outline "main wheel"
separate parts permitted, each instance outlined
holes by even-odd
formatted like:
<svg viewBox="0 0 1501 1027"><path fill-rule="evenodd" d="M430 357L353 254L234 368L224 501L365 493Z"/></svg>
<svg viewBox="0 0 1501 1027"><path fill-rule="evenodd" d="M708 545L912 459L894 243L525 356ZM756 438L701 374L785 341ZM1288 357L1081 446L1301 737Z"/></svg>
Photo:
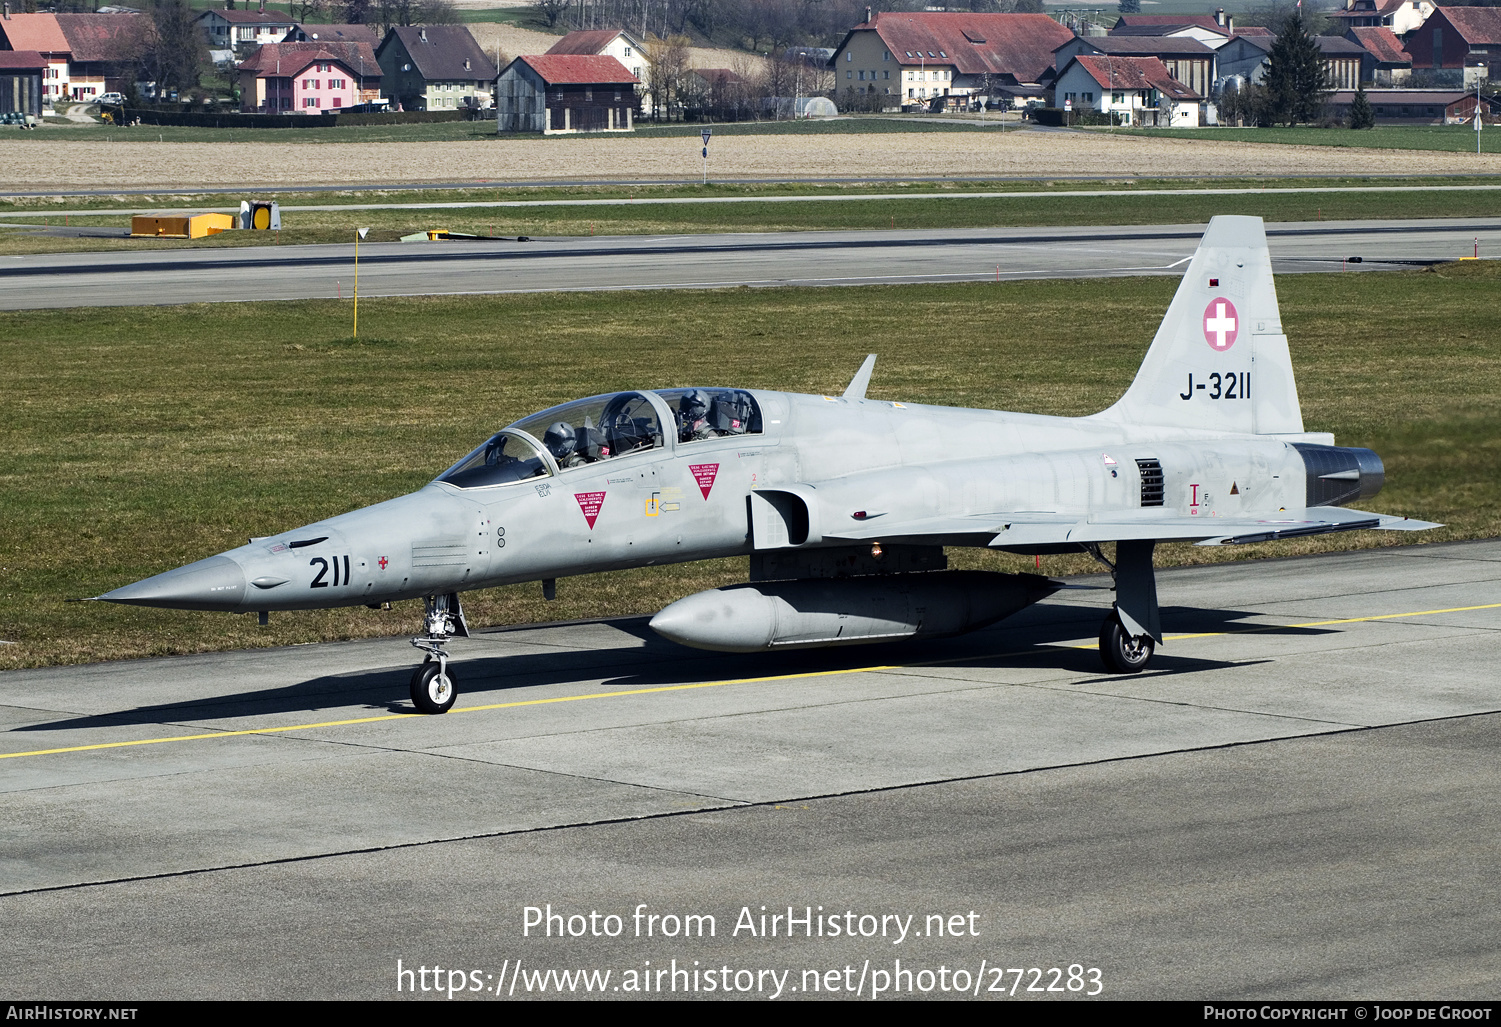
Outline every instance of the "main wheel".
<svg viewBox="0 0 1501 1027"><path fill-rule="evenodd" d="M411 680L410 693L414 705L418 711L427 714L443 714L453 706L457 695L452 672L442 670L437 660L423 663L415 672Z"/></svg>
<svg viewBox="0 0 1501 1027"><path fill-rule="evenodd" d="M1100 657L1108 673L1138 673L1146 667L1155 650L1155 643L1150 636L1134 637L1127 632L1116 613L1112 612L1105 620L1099 636Z"/></svg>

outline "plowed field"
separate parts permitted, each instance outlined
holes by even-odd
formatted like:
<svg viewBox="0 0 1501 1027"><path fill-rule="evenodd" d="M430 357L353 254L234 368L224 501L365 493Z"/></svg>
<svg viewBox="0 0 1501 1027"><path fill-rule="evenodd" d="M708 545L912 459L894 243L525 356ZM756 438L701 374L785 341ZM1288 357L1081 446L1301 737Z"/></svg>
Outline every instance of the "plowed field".
<svg viewBox="0 0 1501 1027"><path fill-rule="evenodd" d="M419 182L698 179L699 139L626 137L506 138L414 143L349 143L247 142L173 143L122 140L117 130L112 141L32 141L2 147L0 189L20 190L338 184L357 186ZM712 144L709 173L716 180L838 177L1012 177L1101 175L1142 176L1185 175L1209 177L1386 174L1501 173L1501 155L1252 144L1230 141L1145 138L1030 130L999 133L788 135L721 135Z"/></svg>

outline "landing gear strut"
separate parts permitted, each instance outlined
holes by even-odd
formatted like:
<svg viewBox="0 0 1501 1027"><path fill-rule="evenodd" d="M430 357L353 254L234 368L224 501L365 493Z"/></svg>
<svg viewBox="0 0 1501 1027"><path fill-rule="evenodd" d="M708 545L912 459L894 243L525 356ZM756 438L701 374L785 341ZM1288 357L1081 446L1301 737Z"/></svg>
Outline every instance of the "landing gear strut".
<svg viewBox="0 0 1501 1027"><path fill-rule="evenodd" d="M446 713L453 705L457 696L453 675L447 667L449 655L444 647L456 635L467 638L469 634L456 593L425 597L424 627L426 635L410 639L413 646L427 654L413 675L410 684L410 695L416 710L426 714Z"/></svg>
<svg viewBox="0 0 1501 1027"><path fill-rule="evenodd" d="M1108 673L1138 673L1146 667L1162 637L1152 558L1155 542L1150 540L1125 540L1117 543L1114 563L1105 558L1097 543L1087 543L1082 547L1099 562L1109 569L1113 577L1117 601L1101 627L1099 647L1102 662Z"/></svg>

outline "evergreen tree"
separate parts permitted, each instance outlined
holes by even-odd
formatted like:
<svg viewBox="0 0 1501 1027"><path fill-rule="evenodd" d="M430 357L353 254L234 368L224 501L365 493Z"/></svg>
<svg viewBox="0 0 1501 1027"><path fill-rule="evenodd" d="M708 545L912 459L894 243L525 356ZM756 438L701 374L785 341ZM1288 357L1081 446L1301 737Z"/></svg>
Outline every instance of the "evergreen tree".
<svg viewBox="0 0 1501 1027"><path fill-rule="evenodd" d="M1273 123L1295 124L1314 120L1318 115L1329 86L1328 77L1316 39L1306 31L1300 14L1286 18L1271 49L1264 84L1269 105L1269 120Z"/></svg>
<svg viewBox="0 0 1501 1027"><path fill-rule="evenodd" d="M1351 105L1350 124L1350 129L1372 129L1375 124L1373 111L1366 94L1363 83L1361 83Z"/></svg>
<svg viewBox="0 0 1501 1027"><path fill-rule="evenodd" d="M1141 0L1119 0L1118 7L1118 13L1123 14L1139 14L1141 11Z"/></svg>

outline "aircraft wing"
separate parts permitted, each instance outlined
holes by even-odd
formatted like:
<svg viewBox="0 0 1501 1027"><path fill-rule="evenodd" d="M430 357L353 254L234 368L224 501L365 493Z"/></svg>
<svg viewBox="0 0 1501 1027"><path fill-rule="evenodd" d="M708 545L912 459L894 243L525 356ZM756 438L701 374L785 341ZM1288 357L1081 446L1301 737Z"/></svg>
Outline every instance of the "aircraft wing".
<svg viewBox="0 0 1501 1027"><path fill-rule="evenodd" d="M1359 529L1420 530L1440 526L1436 523L1339 507L1318 507L1289 511L1267 518L1185 517L1172 510L1131 509L1101 512L1087 517L1041 511L1027 511L931 518L903 523L876 521L824 535L825 539L898 543L934 544L943 539L984 534L992 536L988 545L997 548L1134 540L1192 541L1202 545L1242 544Z"/></svg>

